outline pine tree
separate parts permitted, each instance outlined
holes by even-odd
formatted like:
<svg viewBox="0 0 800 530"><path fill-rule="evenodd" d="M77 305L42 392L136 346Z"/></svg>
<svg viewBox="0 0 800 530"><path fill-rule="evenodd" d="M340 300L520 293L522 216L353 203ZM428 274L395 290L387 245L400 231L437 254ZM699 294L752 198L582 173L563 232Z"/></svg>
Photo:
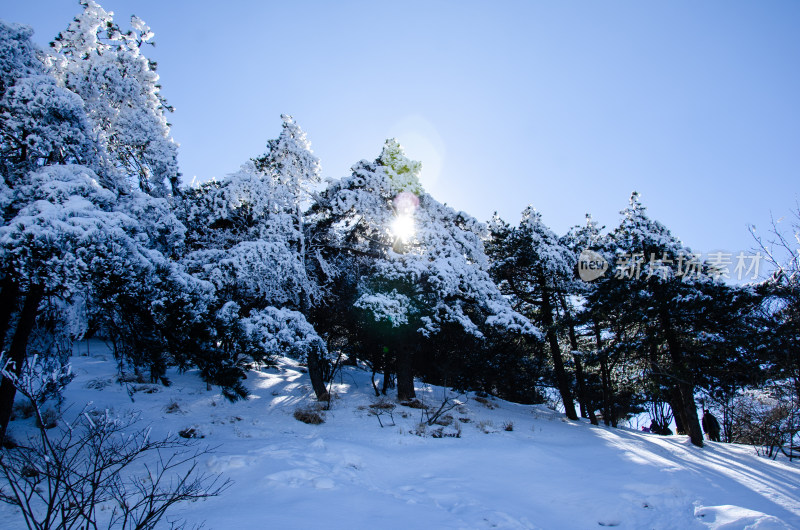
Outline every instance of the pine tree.
<svg viewBox="0 0 800 530"><path fill-rule="evenodd" d="M540 213L530 206L523 211L520 226L510 227L497 218L492 224L493 257L492 274L507 296L511 296L514 301L514 307L542 328L551 356L558 389L568 418L577 420L572 394L570 377L565 367L558 336L557 307L560 296L568 291L572 280L575 258L568 248L561 243L556 235L544 225Z"/></svg>
<svg viewBox="0 0 800 530"><path fill-rule="evenodd" d="M353 167L353 174L329 185L315 211L319 237L324 241L331 261L342 264L341 274L347 278L356 307L362 316L359 341L377 346L375 365L391 365L398 378L398 397L409 400L415 396L413 378L417 369L430 376L439 368L459 365L458 343L485 348L488 334L495 328L524 335L534 335L538 332L525 318L513 311L491 280L483 245L484 227L473 218L439 203L422 190L419 180L420 163L407 159L395 140L388 140L375 162L361 161ZM382 347L366 337L377 326L381 331L372 336L384 336L387 351L381 357ZM446 334L449 340L437 340Z"/></svg>
<svg viewBox="0 0 800 530"><path fill-rule="evenodd" d="M52 43L53 53L49 58L49 63L60 83L83 99L93 133L107 149L111 160L118 170L118 178L132 178L140 190L154 196L166 196L170 193L178 194L180 189L180 175L177 162L177 145L171 138L166 116L172 109L161 94L155 62L146 58L141 49L146 45L153 45L153 33L143 21L134 15L131 19L132 30L123 32L113 20L112 15L92 0L81 0L84 9Z"/></svg>
<svg viewBox="0 0 800 530"><path fill-rule="evenodd" d="M583 323L578 314L580 310L576 308L573 299L578 298L578 304L582 304L586 293L591 289L590 284L575 278L572 282L565 282L566 291L560 292L558 298L560 306L564 313L565 326L568 334L569 343L573 356L579 403L582 417L589 418L592 424L598 424L598 420L595 414L595 405L594 394L590 380L592 374L587 371L587 352L591 347L586 344L587 340L579 338L579 326ZM601 234L602 229L592 218L591 214L586 214L586 223L581 226L575 226L564 236L560 239L561 243L571 251L576 262L580 259L581 253L587 250L595 252L601 247L603 238ZM592 333L591 329L587 329L585 334L591 338ZM607 417L606 422L611 418Z"/></svg>
<svg viewBox="0 0 800 530"><path fill-rule="evenodd" d="M712 267L702 262L660 223L649 218L638 194L634 192L620 224L611 235L610 244L615 254L616 270L597 281L595 288L587 297L590 312L606 321L612 338L612 347L649 377L654 389L671 405L679 432L686 432L694 445L703 446L703 438L698 416L695 393L702 374L709 365L704 356L723 340L733 345L733 329L725 315L726 310L716 305L716 301L727 298L735 292L723 285Z"/></svg>
<svg viewBox="0 0 800 530"><path fill-rule="evenodd" d="M180 261L192 275L214 285L220 334L239 332L243 326L253 329L261 325L264 334L298 335L294 330L303 330L297 341L295 354L307 363L317 399L327 400L325 380L330 368L327 347L304 317L321 301L325 291L327 264L308 242L305 208L313 202L313 188L319 181L319 164L302 129L288 116L283 116L283 127L279 138L267 142L267 152L242 166L240 170L221 181L213 181L183 192L182 216L188 228L186 253ZM248 358L253 359L251 342L225 340L225 355L234 365L241 366ZM289 311L293 318L267 320L265 316L275 311ZM272 348L257 358L267 361L277 351ZM281 323L288 327L281 332L277 326ZM286 345L285 354L294 351Z"/></svg>

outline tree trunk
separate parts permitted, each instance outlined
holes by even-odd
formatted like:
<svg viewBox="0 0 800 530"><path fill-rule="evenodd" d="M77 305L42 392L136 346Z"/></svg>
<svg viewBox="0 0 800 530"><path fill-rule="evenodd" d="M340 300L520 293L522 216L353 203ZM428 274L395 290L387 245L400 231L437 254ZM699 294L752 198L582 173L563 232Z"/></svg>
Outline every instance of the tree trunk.
<svg viewBox="0 0 800 530"><path fill-rule="evenodd" d="M539 281L541 289L542 307L542 322L546 330L546 335L551 351L557 383L567 417L572 420L578 420L570 390L569 380L564 366L562 357L555 330L550 295L544 276L540 275Z"/></svg>
<svg viewBox="0 0 800 530"><path fill-rule="evenodd" d="M617 427L616 417L613 405L613 393L611 385L607 354L602 351L602 343L601 332L599 324L595 321L594 328L596 345L600 362L603 400L603 421L606 426L612 425L613 427Z"/></svg>
<svg viewBox="0 0 800 530"><path fill-rule="evenodd" d="M385 396L390 388L392 388L392 374L387 359L383 374L384 375L381 393Z"/></svg>
<svg viewBox="0 0 800 530"><path fill-rule="evenodd" d="M8 359L14 363L14 372L18 377L22 372L23 365L26 358L27 346L29 338L34 326L39 306L43 298L44 290L42 286L32 286L26 296L8 353ZM16 393L16 389L10 379L4 377L0 386L0 440L4 440L13 407L13 403Z"/></svg>
<svg viewBox="0 0 800 530"><path fill-rule="evenodd" d="M0 283L0 350L5 350L5 340L10 330L12 316L17 304L19 289L17 283L12 279L10 274L7 273Z"/></svg>
<svg viewBox="0 0 800 530"><path fill-rule="evenodd" d="M677 385L683 405L683 415L684 425L693 444L699 447L703 447L703 437L694 396L694 388L690 371L686 365L685 360L673 330L670 317L667 308L661 307L661 317L664 334L672 361L674 374L678 382Z"/></svg>
<svg viewBox="0 0 800 530"><path fill-rule="evenodd" d="M688 433L692 443L698 447L703 447L704 443L702 430L700 424L700 419L697 412L697 407L694 395L694 385L687 383L680 383L679 386L683 400L686 420L688 427Z"/></svg>
<svg viewBox="0 0 800 530"><path fill-rule="evenodd" d="M685 413L682 396L676 384L670 387L670 397L669 402L672 409L676 426L676 434L683 435L687 434L686 426L687 422L685 417Z"/></svg>
<svg viewBox="0 0 800 530"><path fill-rule="evenodd" d="M310 378L314 392L318 401L330 401L330 396L325 385L322 362L323 362L315 348L312 347L307 354L307 364Z"/></svg>
<svg viewBox="0 0 800 530"><path fill-rule="evenodd" d="M658 394L656 398L669 404L672 410L676 425L679 434L683 433L682 427L685 423L682 418L683 410L682 400L679 393L675 393L674 384L665 376L664 371L659 363L657 343L652 342L650 346L649 360L650 368L650 376L658 389ZM667 429L670 425L658 425ZM666 389L667 395L662 393Z"/></svg>
<svg viewBox="0 0 800 530"><path fill-rule="evenodd" d="M590 419L591 424L598 425L598 421L593 408L588 399L582 363L579 354L577 354L578 348L577 339L574 325L571 320L571 315L570 320L569 333L570 343L573 353L573 357L576 369L576 377L578 385L579 402L581 417Z"/></svg>
<svg viewBox="0 0 800 530"><path fill-rule="evenodd" d="M412 353L409 347L405 345L401 345L396 348L396 357L397 367L396 371L397 377L397 393L399 401L407 401L416 398L414 386L413 369L413 360Z"/></svg>
<svg viewBox="0 0 800 530"><path fill-rule="evenodd" d="M318 401L323 401L330 402L330 397L325 384L325 377L324 360L320 358L319 351L312 345L307 354L307 364L309 376L316 397ZM310 304L306 292L300 294L300 307L301 311L305 316L309 313L308 309Z"/></svg>

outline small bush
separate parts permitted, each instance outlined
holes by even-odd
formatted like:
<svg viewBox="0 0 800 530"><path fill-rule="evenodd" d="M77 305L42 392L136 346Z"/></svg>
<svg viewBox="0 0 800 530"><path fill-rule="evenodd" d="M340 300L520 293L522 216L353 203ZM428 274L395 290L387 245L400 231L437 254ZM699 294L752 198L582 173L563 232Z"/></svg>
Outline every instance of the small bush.
<svg viewBox="0 0 800 530"><path fill-rule="evenodd" d="M418 423L413 431L410 431L411 433L421 437L425 437L427 434L427 425L425 422L422 422Z"/></svg>
<svg viewBox="0 0 800 530"><path fill-rule="evenodd" d="M429 408L420 401L421 400L415 399L411 399L413 400L404 401L400 403L403 407L404 406L415 409L425 409Z"/></svg>
<svg viewBox="0 0 800 530"><path fill-rule="evenodd" d="M459 422L454 422L450 428L444 427L440 427L430 432L430 436L434 438L461 438L462 431L461 426Z"/></svg>
<svg viewBox="0 0 800 530"><path fill-rule="evenodd" d="M204 436L199 430L194 427L190 427L182 430L178 432L179 436L183 438L189 439L200 438L204 438Z"/></svg>
<svg viewBox="0 0 800 530"><path fill-rule="evenodd" d="M122 372L118 375L117 380L120 383L145 383L144 377L140 374Z"/></svg>
<svg viewBox="0 0 800 530"><path fill-rule="evenodd" d="M155 384L136 384L132 386L132 391L136 393L152 394L160 391L160 386Z"/></svg>
<svg viewBox="0 0 800 530"><path fill-rule="evenodd" d="M13 484L14 488L3 488L0 500L20 509L29 528L94 528L103 527L114 528L185 528L184 521L170 520L163 524L173 506L220 495L231 483L215 475L203 473L197 469L197 460L210 453L210 449L195 449L194 441L181 439L173 435L161 440L151 438L151 428L135 428L136 417L118 418L85 409L66 426L51 432L41 429L39 435L29 437L22 448L0 450L0 476L5 484Z"/></svg>
<svg viewBox="0 0 800 530"><path fill-rule="evenodd" d="M374 402L369 405L369 414L375 416L378 420L381 427L385 427L381 416L387 415L391 423L387 422L387 426L396 426L393 415L393 412L396 407L396 404L386 399L381 399L381 400Z"/></svg>
<svg viewBox="0 0 800 530"><path fill-rule="evenodd" d="M60 418L60 413L54 408L47 408L40 411L41 421L40 423L37 417L37 425L46 429L51 429L57 426L58 422Z"/></svg>
<svg viewBox="0 0 800 530"><path fill-rule="evenodd" d="M114 382L110 379L100 378L96 378L89 381L85 385L87 389L102 390Z"/></svg>
<svg viewBox="0 0 800 530"><path fill-rule="evenodd" d="M487 434L495 431L493 422L490 420L482 420L477 424L477 428L485 434Z"/></svg>
<svg viewBox="0 0 800 530"><path fill-rule="evenodd" d="M514 425L512 421L508 421L503 424L503 429L510 432L514 430Z"/></svg>
<svg viewBox="0 0 800 530"><path fill-rule="evenodd" d="M497 408L496 405L491 402L487 399L483 397L478 396L474 398L475 401L482 404L488 408L493 409Z"/></svg>
<svg viewBox="0 0 800 530"><path fill-rule="evenodd" d="M452 424L454 420L453 416L449 415L443 415L436 419L435 424L442 426L448 426Z"/></svg>
<svg viewBox="0 0 800 530"><path fill-rule="evenodd" d="M32 402L28 398L23 398L15 402L13 406L12 419L27 419L31 417L35 414L35 408Z"/></svg>
<svg viewBox="0 0 800 530"><path fill-rule="evenodd" d="M309 408L299 408L294 411L293 415L295 419L304 423L312 425L318 425L324 423L324 419L321 414L317 411L313 409Z"/></svg>
<svg viewBox="0 0 800 530"><path fill-rule="evenodd" d="M382 410L392 410L396 408L396 404L386 399L382 399L378 401L370 404L369 408L373 409Z"/></svg>
<svg viewBox="0 0 800 530"><path fill-rule="evenodd" d="M180 406L176 401L172 400L171 400L169 404L164 409L166 413L178 413L182 412Z"/></svg>

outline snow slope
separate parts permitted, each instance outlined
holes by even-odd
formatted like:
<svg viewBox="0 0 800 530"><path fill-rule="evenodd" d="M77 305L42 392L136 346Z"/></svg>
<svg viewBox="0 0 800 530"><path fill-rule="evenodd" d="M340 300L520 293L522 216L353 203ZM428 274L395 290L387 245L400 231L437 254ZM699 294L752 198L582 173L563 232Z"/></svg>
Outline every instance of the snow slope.
<svg viewBox="0 0 800 530"><path fill-rule="evenodd" d="M347 368L337 380L334 403L323 425L306 425L293 418L295 408L312 403L310 384L303 368L286 359L278 367L250 373L246 382L253 398L231 405L216 391L208 391L196 375L171 373L172 386L152 393L136 392L131 396L115 379L115 363L99 343L90 343L91 356L74 356L73 369L77 376L66 392L68 402L79 408L89 401L118 413L138 409L153 426L153 436L194 426L216 450L201 465L234 481L234 485L220 497L188 505L172 513L211 529L292 528L502 528L519 529L652 528L777 529L800 528L800 465L758 458L750 447L711 443L701 450L690 445L687 437L666 437L563 420L560 415L540 406L526 406L490 399L485 404L463 395L464 405L451 411L461 427L461 437L436 438L414 434L422 411L398 405L393 413L397 425L381 428L368 406L375 402L367 372ZM440 403L443 389L418 383L419 397L427 404ZM0 506L2 528L24 527L10 506ZM32 426L29 420L12 422L13 434L20 439ZM166 412L171 402L178 403L178 412ZM445 428L443 432L456 432L455 424ZM512 432L502 426L513 421Z"/></svg>

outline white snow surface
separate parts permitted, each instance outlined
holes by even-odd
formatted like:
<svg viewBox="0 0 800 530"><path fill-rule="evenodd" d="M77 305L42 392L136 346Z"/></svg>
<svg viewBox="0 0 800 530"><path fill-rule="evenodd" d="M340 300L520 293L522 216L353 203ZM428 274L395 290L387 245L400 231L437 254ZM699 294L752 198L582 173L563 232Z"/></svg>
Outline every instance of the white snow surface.
<svg viewBox="0 0 800 530"><path fill-rule="evenodd" d="M800 529L800 464L758 458L751 447L709 442L704 449L694 448L683 435L667 437L570 421L542 406L526 406L489 398L485 404L468 395L457 396L464 404L450 412L460 424L461 438L414 435L421 411L398 405L394 411L395 425L382 428L368 408L375 400L367 371L347 367L336 380L333 404L322 425L306 425L293 418L294 409L313 404L313 394L305 368L285 358L277 366L249 373L246 383L252 395L247 401L231 404L216 389L209 391L195 373L169 373L173 386L133 393L132 402L125 385L116 382L115 361L101 342L77 344L72 363L76 378L66 391L69 417L91 400L94 407L118 414L140 410L154 437L190 427L205 435L201 442L218 448L200 461L201 468L235 481L222 496L182 506L171 514L214 529L307 528L437 528L580 529L610 527L633 529ZM426 404L440 404L444 389L417 382L418 397ZM0 504L0 520L5 529L24 528L13 507ZM18 420L10 425L17 440L34 431L32 420ZM168 404L175 402L180 411L167 413ZM512 421L513 431L503 430ZM444 432L456 432L451 424Z"/></svg>

